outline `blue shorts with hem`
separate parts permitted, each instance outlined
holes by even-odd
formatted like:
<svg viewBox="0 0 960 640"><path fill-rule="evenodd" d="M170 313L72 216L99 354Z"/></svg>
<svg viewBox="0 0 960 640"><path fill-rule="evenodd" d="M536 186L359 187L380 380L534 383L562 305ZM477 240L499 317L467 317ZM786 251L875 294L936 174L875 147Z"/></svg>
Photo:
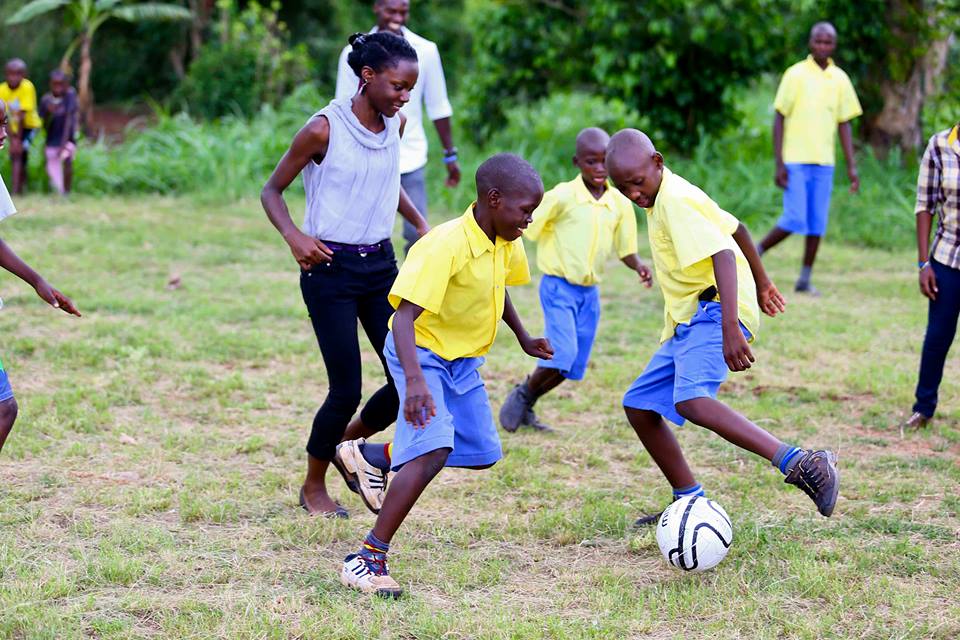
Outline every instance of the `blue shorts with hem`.
<svg viewBox="0 0 960 640"><path fill-rule="evenodd" d="M824 236L827 227L834 172L834 165L787 163L786 167L788 174L788 182L783 194L783 213L777 225L782 229L792 233L810 236Z"/></svg>
<svg viewBox="0 0 960 640"><path fill-rule="evenodd" d="M543 275L540 282L539 295L545 321L545 334L555 351L552 360L539 360L539 367L559 370L569 380L580 380L584 377L600 319L600 300L598 287L572 284L563 278L551 275Z"/></svg>
<svg viewBox="0 0 960 640"><path fill-rule="evenodd" d="M729 370L723 356L723 344L721 320L721 307L719 302L700 302L698 310L688 325L681 324L676 327L675 335L663 344L651 359L646 368L625 393L623 406L630 408L654 411L677 425L684 425L685 419L675 410L678 403L696 398L705 397L715 398L719 388L728 375ZM741 328L747 340L751 338L750 333L741 323Z"/></svg>
<svg viewBox="0 0 960 640"><path fill-rule="evenodd" d="M14 394L7 373L3 367L1 362L0 364L0 402L4 402L14 397Z"/></svg>
<svg viewBox="0 0 960 640"><path fill-rule="evenodd" d="M452 449L445 466L456 467L470 467L491 465L502 458L502 450L485 387L478 371L485 359L481 357L461 358L451 361L445 360L428 349L417 347L418 359L436 408L436 414L424 428L416 429L405 420L403 410L406 387L406 378L396 353L392 330L386 336L384 354L388 367L396 385L400 400L400 406L392 452L392 468L395 472L406 463L429 452L444 448Z"/></svg>

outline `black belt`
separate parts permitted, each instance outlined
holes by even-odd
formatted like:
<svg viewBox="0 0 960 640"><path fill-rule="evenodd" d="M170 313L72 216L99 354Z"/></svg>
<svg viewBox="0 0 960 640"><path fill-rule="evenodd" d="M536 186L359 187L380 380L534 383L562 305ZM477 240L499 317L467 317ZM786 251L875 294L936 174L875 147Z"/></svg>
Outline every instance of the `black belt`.
<svg viewBox="0 0 960 640"><path fill-rule="evenodd" d="M718 295L718 289L714 286L710 286L699 294L698 300L702 302L710 302L715 301Z"/></svg>
<svg viewBox="0 0 960 640"><path fill-rule="evenodd" d="M377 243L360 245L341 243L321 240L326 246L335 252L339 251L344 252L351 253L363 256L369 254L385 250L392 246L390 240L384 240Z"/></svg>

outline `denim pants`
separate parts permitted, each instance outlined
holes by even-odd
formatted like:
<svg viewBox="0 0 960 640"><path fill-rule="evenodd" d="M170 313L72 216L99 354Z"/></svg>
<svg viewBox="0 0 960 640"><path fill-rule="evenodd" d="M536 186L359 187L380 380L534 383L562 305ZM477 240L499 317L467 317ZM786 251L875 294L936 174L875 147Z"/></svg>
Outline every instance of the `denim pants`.
<svg viewBox="0 0 960 640"><path fill-rule="evenodd" d="M913 410L931 418L936 410L938 398L938 389L942 379L944 364L956 332L958 317L960 313L960 271L931 260L930 263L936 277L938 292L935 300L929 301L928 322L922 352L918 383L916 389L916 401Z"/></svg>

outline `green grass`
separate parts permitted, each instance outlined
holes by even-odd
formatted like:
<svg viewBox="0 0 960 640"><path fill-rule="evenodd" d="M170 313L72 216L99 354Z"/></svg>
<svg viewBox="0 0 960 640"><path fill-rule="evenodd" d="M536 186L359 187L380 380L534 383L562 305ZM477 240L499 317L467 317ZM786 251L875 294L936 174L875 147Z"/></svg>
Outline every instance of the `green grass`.
<svg viewBox="0 0 960 640"><path fill-rule="evenodd" d="M0 460L0 635L4 638L661 638L956 638L960 633L960 562L957 557L960 522L960 367L948 363L939 418L926 432L901 434L896 425L910 406L925 318L908 248L894 254L826 243L815 277L825 296L817 301L790 296L787 315L764 323L756 346L757 364L749 373L732 375L721 397L786 440L835 448L840 454L844 485L834 518L821 519L803 494L785 485L771 466L692 425L678 432L697 475L733 518L736 542L719 568L701 575L681 575L661 559L652 532L630 530L631 519L668 501L669 489L623 419L619 397L655 349L662 315L659 293L642 290L628 271L611 263L596 354L585 382L563 385L537 407L558 434L504 434L505 458L489 472L444 471L393 541L392 571L410 595L398 602L379 602L343 589L336 576L339 564L374 522L359 500L331 477L335 494L354 515L348 522L311 519L296 506L309 424L326 387L324 369L298 292L295 263L252 199L215 205L188 198L133 197L104 200L21 199L21 213L2 224L2 237L76 301L86 316L78 321L51 310L10 275L0 279L2 351L22 412ZM482 371L494 406L533 365L504 330ZM772 273L787 292L798 267L798 240L769 256ZM532 329L542 328L534 286L514 289L513 298ZM365 350L366 393L380 381L376 358ZM165 288L172 273L183 279L179 290Z"/></svg>

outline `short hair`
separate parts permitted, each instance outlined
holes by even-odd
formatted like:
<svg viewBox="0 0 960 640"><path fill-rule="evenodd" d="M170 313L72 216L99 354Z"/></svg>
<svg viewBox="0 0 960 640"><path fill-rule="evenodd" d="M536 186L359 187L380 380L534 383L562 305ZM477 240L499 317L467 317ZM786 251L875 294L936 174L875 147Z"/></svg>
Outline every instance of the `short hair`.
<svg viewBox="0 0 960 640"><path fill-rule="evenodd" d="M12 58L5 63L5 69L14 69L26 72L27 68L25 61L19 58Z"/></svg>
<svg viewBox="0 0 960 640"><path fill-rule="evenodd" d="M811 28L809 36L812 40L816 33L822 30L826 30L832 33L835 38L837 37L837 33L836 29L833 24L827 21L821 21L814 24Z"/></svg>
<svg viewBox="0 0 960 640"><path fill-rule="evenodd" d="M478 196L482 197L492 189L498 189L504 193L516 193L527 186L543 190L542 180L536 169L520 156L510 153L498 153L483 162L478 168L475 176Z"/></svg>
<svg viewBox="0 0 960 640"><path fill-rule="evenodd" d="M67 81L67 75L62 70L56 69L49 74L49 79L52 81Z"/></svg>
<svg viewBox="0 0 960 640"><path fill-rule="evenodd" d="M347 63L359 78L364 67L369 67L378 73L387 67L395 67L400 60L418 61L417 53L405 38L386 31L380 31L370 34L356 33L350 36L348 40L353 50L348 54Z"/></svg>

